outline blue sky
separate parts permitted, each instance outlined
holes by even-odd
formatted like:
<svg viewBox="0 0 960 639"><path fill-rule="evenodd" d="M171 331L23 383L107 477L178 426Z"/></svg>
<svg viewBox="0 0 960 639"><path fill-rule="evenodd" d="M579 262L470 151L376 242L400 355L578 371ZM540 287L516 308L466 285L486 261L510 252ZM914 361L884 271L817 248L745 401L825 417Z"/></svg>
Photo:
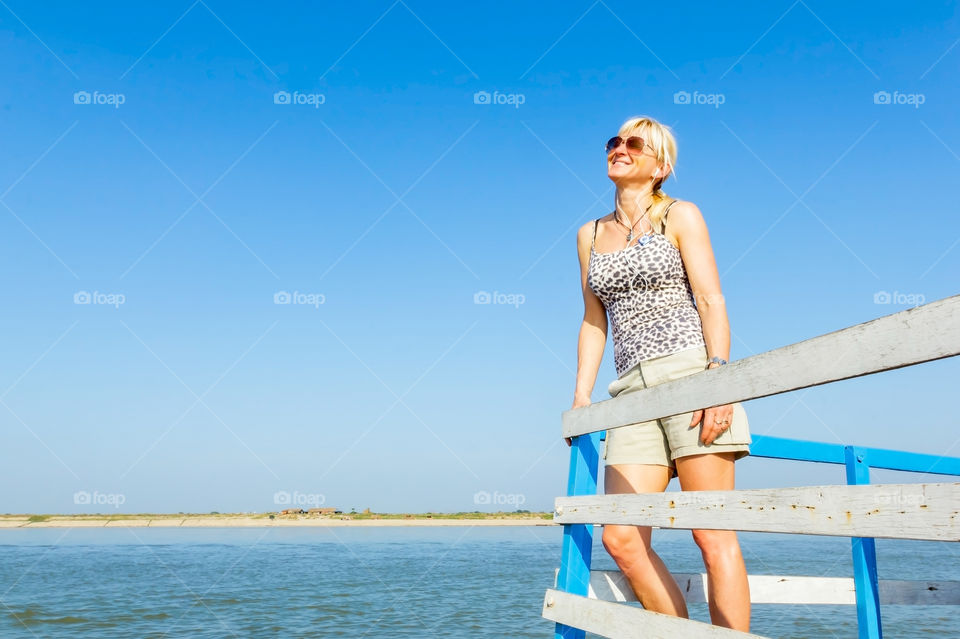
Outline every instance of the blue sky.
<svg viewBox="0 0 960 639"><path fill-rule="evenodd" d="M548 509L565 486L568 450L560 437L560 414L571 406L582 305L574 237L578 226L613 209L601 146L627 117L648 113L675 128L680 158L666 192L699 205L710 229L732 326L734 360L956 294L960 230L954 186L960 171L960 129L957 122L958 18L956 4L781 2L721 8L712 3L644 5L611 1L554 4L498 2L465 7L409 0L379 3L228 3L212 0L131 7L128 3L39 3L5 0L0 7L0 128L0 257L3 261L0 393L3 512L273 511L277 500L381 511L473 510L482 491L508 508ZM753 433L959 455L957 416L945 400L959 363L953 359L745 403ZM748 459L737 466L740 487L841 483L842 468ZM602 400L615 373L609 344L592 398ZM875 480L920 481L924 477L875 472ZM497 293L499 303L475 304L480 292Z"/></svg>

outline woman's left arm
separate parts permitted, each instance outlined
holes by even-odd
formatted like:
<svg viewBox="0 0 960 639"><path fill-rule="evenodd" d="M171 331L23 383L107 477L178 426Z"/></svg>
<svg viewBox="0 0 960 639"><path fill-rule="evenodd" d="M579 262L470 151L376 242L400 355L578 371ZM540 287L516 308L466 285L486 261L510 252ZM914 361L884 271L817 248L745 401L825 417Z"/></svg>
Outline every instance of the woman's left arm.
<svg viewBox="0 0 960 639"><path fill-rule="evenodd" d="M729 361L730 341L730 328L718 272L705 220L697 206L689 202L681 201L672 206L669 213L670 228L678 242L680 252L701 321L708 359L716 356ZM728 404L695 411L692 417L691 428L702 422L700 440L708 446L731 425L734 407ZM715 367L720 364L714 364L709 367Z"/></svg>
<svg viewBox="0 0 960 639"><path fill-rule="evenodd" d="M681 201L671 207L669 218L670 226L678 242L682 259L701 320L708 358L716 356L729 361L730 342L730 328L718 272L705 220L697 206L691 202Z"/></svg>

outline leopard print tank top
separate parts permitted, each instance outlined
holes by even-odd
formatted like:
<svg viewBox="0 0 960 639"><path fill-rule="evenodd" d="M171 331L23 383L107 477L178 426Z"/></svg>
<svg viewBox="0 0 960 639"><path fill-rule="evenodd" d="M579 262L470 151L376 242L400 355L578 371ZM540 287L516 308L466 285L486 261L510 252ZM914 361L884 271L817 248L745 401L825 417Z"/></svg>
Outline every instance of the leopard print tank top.
<svg viewBox="0 0 960 639"><path fill-rule="evenodd" d="M705 344L700 316L694 304L692 291L679 250L662 233L652 232L643 245L637 241L618 251L597 253L594 247L598 218L595 222L588 269L587 284L603 304L608 314L613 334L615 367L619 378L639 362Z"/></svg>

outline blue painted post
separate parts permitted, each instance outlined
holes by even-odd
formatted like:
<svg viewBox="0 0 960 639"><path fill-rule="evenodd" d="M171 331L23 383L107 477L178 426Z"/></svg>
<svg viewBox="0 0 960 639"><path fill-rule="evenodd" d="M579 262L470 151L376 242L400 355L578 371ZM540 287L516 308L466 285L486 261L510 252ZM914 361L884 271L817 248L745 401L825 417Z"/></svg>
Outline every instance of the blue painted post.
<svg viewBox="0 0 960 639"><path fill-rule="evenodd" d="M561 561L557 581L557 589L563 591L584 596L588 594L593 538L593 525L585 524L568 524L563 526L563 535ZM603 431L572 437L571 451L567 490L567 496L596 494L599 465L599 444ZM555 627L555 639L585 639L585 631L558 623Z"/></svg>
<svg viewBox="0 0 960 639"><path fill-rule="evenodd" d="M875 540L871 538L852 537L853 562L857 605L859 639L882 639L882 633L875 546ZM854 446L845 446L846 482L851 485L869 484L869 465L865 448Z"/></svg>

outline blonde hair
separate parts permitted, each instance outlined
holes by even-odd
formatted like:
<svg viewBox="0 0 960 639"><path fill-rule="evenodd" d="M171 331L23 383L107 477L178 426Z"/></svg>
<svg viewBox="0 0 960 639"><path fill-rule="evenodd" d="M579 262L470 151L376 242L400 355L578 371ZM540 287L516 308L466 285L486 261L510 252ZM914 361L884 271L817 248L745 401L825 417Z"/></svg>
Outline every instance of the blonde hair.
<svg viewBox="0 0 960 639"><path fill-rule="evenodd" d="M637 116L624 121L619 130L618 135L624 138L634 135L638 135L655 150L658 164L662 171L666 171L667 175L661 175L653 185L653 201L648 213L648 217L653 228L661 234L664 230L664 224L663 220L666 209L673 199L661 190L662 183L673 173L677 155L677 147L675 138L669 127L648 116Z"/></svg>

